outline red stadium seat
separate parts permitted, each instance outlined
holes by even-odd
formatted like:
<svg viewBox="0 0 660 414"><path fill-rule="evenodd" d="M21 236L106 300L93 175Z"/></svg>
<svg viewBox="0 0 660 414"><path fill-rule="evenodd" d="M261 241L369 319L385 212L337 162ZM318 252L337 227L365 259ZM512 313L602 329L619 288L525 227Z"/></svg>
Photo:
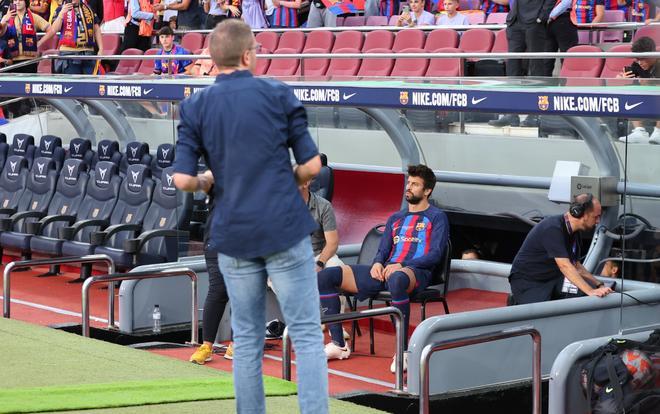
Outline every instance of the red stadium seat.
<svg viewBox="0 0 660 414"><path fill-rule="evenodd" d="M391 31L383 30L375 30L366 33L364 43L362 47L362 52L367 52L371 50L376 48L383 49L388 49L391 51L394 39L394 35Z"/></svg>
<svg viewBox="0 0 660 414"><path fill-rule="evenodd" d="M422 49L424 46L426 36L425 36L424 32L418 29L408 29L406 30L402 30L397 32L392 47L392 51L396 52L400 52L404 49L413 48Z"/></svg>
<svg viewBox="0 0 660 414"><path fill-rule="evenodd" d="M154 64L154 60L142 60L138 69L137 72L141 74L152 74L153 72ZM147 50L144 54L145 55L155 55L159 53L160 49L161 48L152 48Z"/></svg>
<svg viewBox="0 0 660 414"><path fill-rule="evenodd" d="M193 51L202 48L204 43L204 35L201 33L193 32L189 32L184 34L181 41L181 46L189 51Z"/></svg>
<svg viewBox="0 0 660 414"><path fill-rule="evenodd" d="M491 50L492 53L504 53L508 52L508 42L506 34L506 29L501 29L495 33L495 37L492 49Z"/></svg>
<svg viewBox="0 0 660 414"><path fill-rule="evenodd" d="M261 75L265 75L270 65L271 61L271 59L265 58L258 58L257 61L255 71L255 75L259 76ZM272 53L268 50L263 50L262 48L261 54L270 54Z"/></svg>
<svg viewBox="0 0 660 414"><path fill-rule="evenodd" d="M469 12L471 13L466 13L466 15L471 26L472 25L476 25L484 23L485 19L485 14L482 12Z"/></svg>
<svg viewBox="0 0 660 414"><path fill-rule="evenodd" d="M469 29L462 34L459 47L462 51L467 53L471 52L476 53L487 53L491 51L494 41L495 36L492 31L484 29ZM468 60L475 61L479 59L470 59Z"/></svg>
<svg viewBox="0 0 660 414"><path fill-rule="evenodd" d="M344 17L338 16L336 19L336 26L339 27L343 26L344 24Z"/></svg>
<svg viewBox="0 0 660 414"><path fill-rule="evenodd" d="M387 26L388 24L388 20L387 16L368 16L366 20L366 26Z"/></svg>
<svg viewBox="0 0 660 414"><path fill-rule="evenodd" d="M41 44L38 48L38 53L43 54L47 51L57 49L58 37L54 36L49 39Z"/></svg>
<svg viewBox="0 0 660 414"><path fill-rule="evenodd" d="M608 30L600 32L600 42L622 42L624 34L623 30ZM625 22L625 14L623 10L605 10L603 22Z"/></svg>
<svg viewBox="0 0 660 414"><path fill-rule="evenodd" d="M421 77L425 75L429 63L429 59L423 58L400 58L396 60L390 76L397 77ZM424 53L425 51L420 48L407 48L397 52L403 54L408 53Z"/></svg>
<svg viewBox="0 0 660 414"><path fill-rule="evenodd" d="M392 70L394 62L394 59L388 58L379 58L375 59L363 59L360 68L358 72L358 76L365 77L385 77L389 76ZM379 48L375 48L368 51L367 53L391 53L391 49Z"/></svg>
<svg viewBox="0 0 660 414"><path fill-rule="evenodd" d="M326 73L327 76L335 78L342 77L352 77L356 76L359 70L361 63L360 59L356 58L344 59L332 58ZM360 50L356 48L342 48L333 50L333 53L360 53ZM337 42L335 44L336 47Z"/></svg>
<svg viewBox="0 0 660 414"><path fill-rule="evenodd" d="M329 53L333 46L335 40L335 36L332 32L323 30L313 31L307 34L306 42L304 47L303 52L309 49L320 49L324 51L323 53Z"/></svg>
<svg viewBox="0 0 660 414"><path fill-rule="evenodd" d="M211 38L210 33L204 37L204 41L203 44L202 49L208 48L210 44L210 40Z"/></svg>
<svg viewBox="0 0 660 414"><path fill-rule="evenodd" d="M459 38L458 34L455 30L451 29L435 29L428 34L424 48L428 52L441 48L448 47L454 48L458 46Z"/></svg>
<svg viewBox="0 0 660 414"><path fill-rule="evenodd" d="M141 64L141 60L120 60L114 72L110 72L118 75L132 74L136 72ZM139 49L134 48L130 48L123 51L121 55L142 55L143 51Z"/></svg>
<svg viewBox="0 0 660 414"><path fill-rule="evenodd" d="M656 46L660 45L660 26L656 25L650 26L644 26L639 28L634 34L633 41L637 40L641 37L649 37L653 39L656 45Z"/></svg>
<svg viewBox="0 0 660 414"><path fill-rule="evenodd" d="M504 12L499 12L495 13L491 13L487 16L486 20L486 24L502 24L506 23L506 18L508 13Z"/></svg>
<svg viewBox="0 0 660 414"><path fill-rule="evenodd" d="M360 32L352 30L345 30L336 33L335 41L333 47L332 51L334 52L340 49L350 48L354 48L359 50L363 47L364 38L363 34Z"/></svg>
<svg viewBox="0 0 660 414"><path fill-rule="evenodd" d="M428 77L459 77L463 75L463 59L457 58L437 58L432 60L431 58L425 76ZM440 48L432 52L436 53L458 53L463 52L459 49L453 48Z"/></svg>
<svg viewBox="0 0 660 414"><path fill-rule="evenodd" d="M299 63L299 59L293 58L287 58L285 59L272 59L268 68L267 67L266 75L271 76L291 76L297 73ZM293 49L282 48L278 48L274 54L295 54L300 52ZM287 33L294 33L292 32L284 32ZM301 31L296 33L302 33Z"/></svg>
<svg viewBox="0 0 660 414"><path fill-rule="evenodd" d="M603 59L599 58L572 58L568 57L563 61L559 76L563 78L598 78L602 71L603 63ZM579 45L571 48L567 51L568 53L583 52L603 52L599 47L586 45ZM566 85L584 86L589 85L600 85L600 81L579 80L579 81L568 79Z"/></svg>
<svg viewBox="0 0 660 414"><path fill-rule="evenodd" d="M121 45L121 39L118 34L104 33L102 34L103 44L103 55L115 55L119 54L119 49Z"/></svg>
<svg viewBox="0 0 660 414"><path fill-rule="evenodd" d="M349 16L345 18L343 26L347 27L365 26L366 20L367 19L363 16Z"/></svg>
<svg viewBox="0 0 660 414"><path fill-rule="evenodd" d="M397 24L398 18L399 20L400 15L394 15L390 17L388 24L388 26L396 26Z"/></svg>
<svg viewBox="0 0 660 414"><path fill-rule="evenodd" d="M605 59L605 61L599 78L616 78L617 74L621 73L625 66L631 65L633 61L633 58L617 58L609 57ZM631 45L632 44L628 43L615 46L608 50L608 52L631 52Z"/></svg>
<svg viewBox="0 0 660 414"><path fill-rule="evenodd" d="M291 49L295 51L291 53L298 53L302 52L305 42L305 35L303 32L295 31L285 31L280 37L279 43L276 51L280 49Z"/></svg>
<svg viewBox="0 0 660 414"><path fill-rule="evenodd" d="M262 54L265 48L269 53L273 53L277 49L279 41L279 37L278 33L274 32L258 32L255 38L257 43L260 43L262 46Z"/></svg>
<svg viewBox="0 0 660 414"><path fill-rule="evenodd" d="M301 65L302 67L298 69L298 73L308 79L311 78L322 78L325 76L330 63L330 59L326 58L316 58L314 59L303 59ZM328 53L328 51L324 49L320 48L309 48L302 52L304 53Z"/></svg>
<svg viewBox="0 0 660 414"><path fill-rule="evenodd" d="M40 60L37 67L37 73L41 73L48 74L52 73L53 65L54 61L49 59ZM50 49L42 52L42 55L59 55L59 50L55 49Z"/></svg>

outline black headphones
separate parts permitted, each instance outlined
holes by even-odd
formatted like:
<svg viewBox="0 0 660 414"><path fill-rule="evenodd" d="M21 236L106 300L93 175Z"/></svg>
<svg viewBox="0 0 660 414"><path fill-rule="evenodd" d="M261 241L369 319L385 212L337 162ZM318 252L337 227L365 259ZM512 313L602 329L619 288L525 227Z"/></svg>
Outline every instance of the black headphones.
<svg viewBox="0 0 660 414"><path fill-rule="evenodd" d="M577 195L574 199L569 208L569 214L575 218L581 218L587 210L593 206L593 196L590 192L586 194L587 197L585 201L581 203L577 202Z"/></svg>

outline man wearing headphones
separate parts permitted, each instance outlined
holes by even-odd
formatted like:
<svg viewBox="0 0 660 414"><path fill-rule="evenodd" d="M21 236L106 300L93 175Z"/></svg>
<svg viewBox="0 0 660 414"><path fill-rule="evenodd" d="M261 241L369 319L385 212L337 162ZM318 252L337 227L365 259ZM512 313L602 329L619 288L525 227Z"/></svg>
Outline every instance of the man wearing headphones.
<svg viewBox="0 0 660 414"><path fill-rule="evenodd" d="M514 304L525 304L560 299L564 278L566 278L586 295L604 297L613 291L597 279L579 262L580 254L580 239L579 232L592 230L599 222L601 215L601 203L590 194L581 194L576 196L567 213L560 215L546 217L529 232L513 262L509 278Z"/></svg>

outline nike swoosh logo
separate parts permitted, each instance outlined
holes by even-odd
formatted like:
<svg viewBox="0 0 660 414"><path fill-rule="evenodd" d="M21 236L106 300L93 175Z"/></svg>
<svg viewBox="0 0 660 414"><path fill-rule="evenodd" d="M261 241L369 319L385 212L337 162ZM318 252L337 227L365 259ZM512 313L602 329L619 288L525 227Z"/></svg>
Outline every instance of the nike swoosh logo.
<svg viewBox="0 0 660 414"><path fill-rule="evenodd" d="M606 387L606 390L605 388L606 393L609 393L613 391L613 388L611 387Z"/></svg>
<svg viewBox="0 0 660 414"><path fill-rule="evenodd" d="M65 86L64 91L66 93L67 93L74 88L72 87L70 87L66 88Z"/></svg>
<svg viewBox="0 0 660 414"><path fill-rule="evenodd" d="M642 102L644 101L640 102L630 105L626 102L624 106L625 108L625 110L629 110L633 109L638 106L644 103Z"/></svg>
<svg viewBox="0 0 660 414"><path fill-rule="evenodd" d="M479 98L481 99L476 99L473 97L471 101L472 105L476 105L481 102L487 99L487 97Z"/></svg>
<svg viewBox="0 0 660 414"><path fill-rule="evenodd" d="M345 94L344 92L343 96L343 100L347 100L356 95L356 93L349 94Z"/></svg>
<svg viewBox="0 0 660 414"><path fill-rule="evenodd" d="M152 90L153 92L153 88L149 89L144 89L143 92L144 95L148 95Z"/></svg>

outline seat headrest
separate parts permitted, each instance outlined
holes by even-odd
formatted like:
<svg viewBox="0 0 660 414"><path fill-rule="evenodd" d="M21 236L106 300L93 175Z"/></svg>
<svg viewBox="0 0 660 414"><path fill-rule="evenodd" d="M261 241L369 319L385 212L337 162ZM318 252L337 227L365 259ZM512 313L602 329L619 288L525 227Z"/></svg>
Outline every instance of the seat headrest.
<svg viewBox="0 0 660 414"><path fill-rule="evenodd" d="M56 147L62 147L62 140L60 137L52 135L45 135L41 137L39 149L41 154L44 154L52 156L53 152Z"/></svg>
<svg viewBox="0 0 660 414"><path fill-rule="evenodd" d="M43 157L38 157L33 164L31 173L33 177L35 182L41 183L46 181L48 176L48 172L55 169L55 162L51 158Z"/></svg>
<svg viewBox="0 0 660 414"><path fill-rule="evenodd" d="M15 134L12 144L13 152L20 154L26 154L27 149L30 145L34 145L34 137L30 135L24 134Z"/></svg>
<svg viewBox="0 0 660 414"><path fill-rule="evenodd" d="M176 194L176 189L173 182L174 167L169 167L164 169L163 169L161 177L161 184L162 192L167 195L172 195Z"/></svg>
<svg viewBox="0 0 660 414"><path fill-rule="evenodd" d="M100 188L104 188L108 187L113 176L117 175L117 167L114 163L107 161L99 161L95 167L95 181L96 185Z"/></svg>
<svg viewBox="0 0 660 414"><path fill-rule="evenodd" d="M145 176L150 176L150 171L145 165L141 164L135 164L129 166L126 173L127 187L129 191L137 193L141 191Z"/></svg>
<svg viewBox="0 0 660 414"><path fill-rule="evenodd" d="M64 161L61 174L65 178L63 178L66 183L72 185L77 183L79 176L80 172L86 170L86 164L80 160L71 158Z"/></svg>
<svg viewBox="0 0 660 414"><path fill-rule="evenodd" d="M7 159L4 170L7 177L11 180L15 180L19 176L22 169L27 167L27 160L21 156L16 155L12 155Z"/></svg>
<svg viewBox="0 0 660 414"><path fill-rule="evenodd" d="M128 164L133 164L140 163L144 155L149 153L149 148L148 144L139 142L132 142L127 144L125 153Z"/></svg>
<svg viewBox="0 0 660 414"><path fill-rule="evenodd" d="M119 152L119 146L118 142L114 141L106 140L101 140L98 144L97 148L97 152L99 161L107 161L111 160L114 153Z"/></svg>
<svg viewBox="0 0 660 414"><path fill-rule="evenodd" d="M157 149L157 162L158 166L162 168L166 168L172 165L174 158L174 146L171 144L160 144Z"/></svg>
<svg viewBox="0 0 660 414"><path fill-rule="evenodd" d="M91 144L90 140L81 138L75 138L70 141L69 150L70 158L83 159L85 154L91 149Z"/></svg>
<svg viewBox="0 0 660 414"><path fill-rule="evenodd" d="M7 137L5 133L0 133L0 143L6 143L7 141Z"/></svg>

